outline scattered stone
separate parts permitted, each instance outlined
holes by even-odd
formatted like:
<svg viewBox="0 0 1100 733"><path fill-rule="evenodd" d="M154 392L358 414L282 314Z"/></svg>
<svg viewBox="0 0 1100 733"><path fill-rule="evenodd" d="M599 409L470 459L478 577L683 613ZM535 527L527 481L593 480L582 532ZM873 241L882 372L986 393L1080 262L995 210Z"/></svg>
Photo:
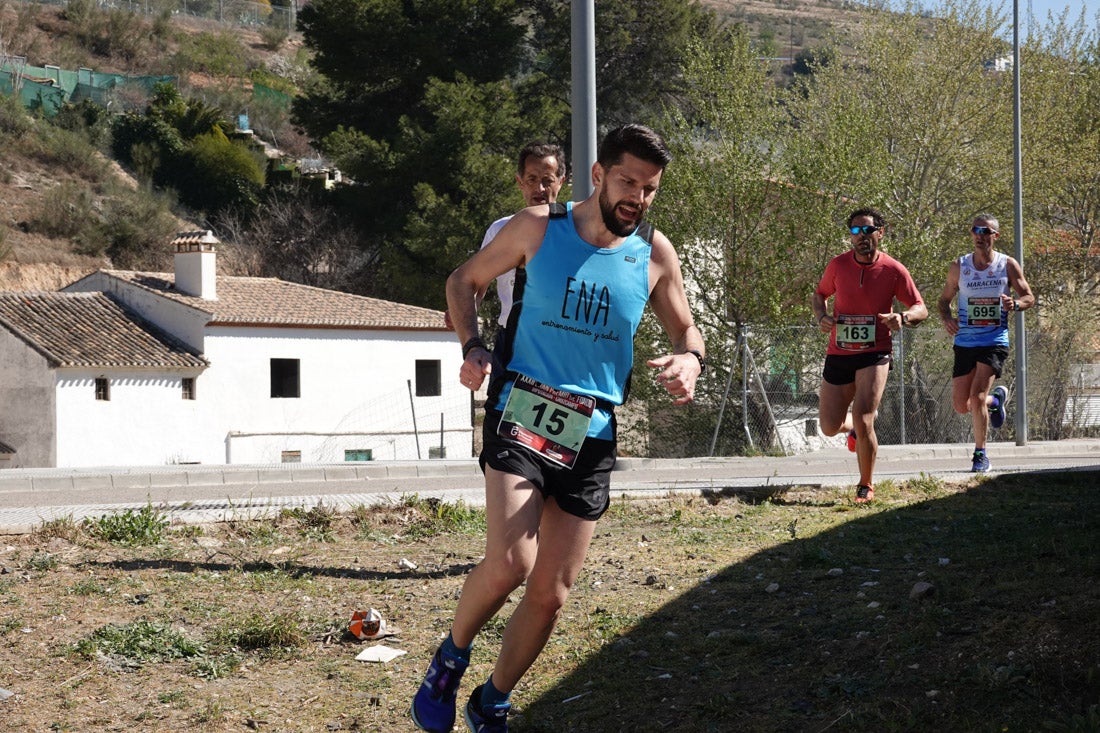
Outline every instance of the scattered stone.
<svg viewBox="0 0 1100 733"><path fill-rule="evenodd" d="M938 562L940 566L945 566L950 564L951 560L948 558L939 558Z"/></svg>
<svg viewBox="0 0 1100 733"><path fill-rule="evenodd" d="M843 569L839 568L832 568L827 572L827 576L832 577L837 577L843 575L844 573Z"/></svg>
<svg viewBox="0 0 1100 733"><path fill-rule="evenodd" d="M772 582L765 589L767 593L772 594L778 591L780 587L778 583Z"/></svg>
<svg viewBox="0 0 1100 733"><path fill-rule="evenodd" d="M0 702L4 701L12 697L14 693L6 689L0 688Z"/></svg>
<svg viewBox="0 0 1100 733"><path fill-rule="evenodd" d="M911 600L921 600L935 596L935 586L925 581L916 582L911 589L909 596Z"/></svg>
<svg viewBox="0 0 1100 733"><path fill-rule="evenodd" d="M408 570L416 570L418 566L411 561L405 558L401 558L398 564L401 569Z"/></svg>

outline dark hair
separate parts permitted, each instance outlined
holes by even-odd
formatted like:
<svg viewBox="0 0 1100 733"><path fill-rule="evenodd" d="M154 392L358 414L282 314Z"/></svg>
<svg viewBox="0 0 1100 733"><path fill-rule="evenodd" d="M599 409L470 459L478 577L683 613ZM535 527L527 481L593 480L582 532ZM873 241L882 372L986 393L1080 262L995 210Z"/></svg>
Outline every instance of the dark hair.
<svg viewBox="0 0 1100 733"><path fill-rule="evenodd" d="M857 218L868 216L872 218L874 226L881 228L885 226L885 221L883 216L878 210L868 207L855 210L851 213L847 220L847 225L851 227L853 221Z"/></svg>
<svg viewBox="0 0 1100 733"><path fill-rule="evenodd" d="M524 146L519 155L517 170L521 177L525 171L526 162L531 158L537 158L554 157L557 162L557 174L559 178L564 178L566 171L566 162L564 150L557 144L538 142L531 142Z"/></svg>
<svg viewBox="0 0 1100 733"><path fill-rule="evenodd" d="M604 138L598 150L597 160L603 168L607 169L621 162L624 154L628 153L634 156L664 169L673 158L663 138L650 128L637 124L627 124L611 130Z"/></svg>

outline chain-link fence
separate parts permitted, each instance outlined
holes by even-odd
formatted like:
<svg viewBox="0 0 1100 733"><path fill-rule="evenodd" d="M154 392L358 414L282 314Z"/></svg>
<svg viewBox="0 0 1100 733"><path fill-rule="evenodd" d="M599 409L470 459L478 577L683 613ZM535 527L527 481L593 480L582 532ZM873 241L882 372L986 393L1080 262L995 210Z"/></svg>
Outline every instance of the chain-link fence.
<svg viewBox="0 0 1100 733"><path fill-rule="evenodd" d="M172 15L182 15L215 21L222 24L250 28L272 27L281 29L289 33L295 30L298 10L301 4L295 0L277 0L271 3L260 3L247 0L96 0L96 5L102 9L122 9L152 18L165 13ZM26 0L49 5L66 5L69 0Z"/></svg>
<svg viewBox="0 0 1100 733"><path fill-rule="evenodd" d="M843 436L826 439L817 426L818 393L828 337L813 326L783 328L760 325L741 327L729 344L708 343L710 369L693 405L674 408L663 395L628 402L619 412L622 455L659 457L716 456L801 453L828 444L843 445ZM973 441L970 416L957 414L952 407L952 341L934 317L921 327L903 329L894 338L894 362L875 423L879 444L965 443ZM1094 355L1080 348L1089 339L1069 338L1027 326L1027 440L1047 440L1100 436L1100 370L1092 363ZM1014 339L1004 373L997 383L1008 387L1013 395L1006 424L990 436L992 440L1016 440L1015 409L1020 402L1016 393L1019 372Z"/></svg>

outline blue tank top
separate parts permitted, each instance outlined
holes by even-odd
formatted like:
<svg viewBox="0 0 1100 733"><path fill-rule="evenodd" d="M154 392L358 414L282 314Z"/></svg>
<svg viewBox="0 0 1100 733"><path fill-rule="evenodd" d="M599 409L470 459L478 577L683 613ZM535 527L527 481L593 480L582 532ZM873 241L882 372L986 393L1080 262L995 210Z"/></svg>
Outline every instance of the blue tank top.
<svg viewBox="0 0 1100 733"><path fill-rule="evenodd" d="M609 248L594 247L577 234L573 217L573 202L568 202L566 216L549 218L543 243L526 267L523 285L515 292L513 345L507 371L520 373L558 389L591 396L604 403L622 404L633 363L633 339L649 296L650 244L635 232L617 246ZM610 440L613 436L610 410L597 407L586 435ZM511 390L511 381L504 384L493 407L502 410Z"/></svg>
<svg viewBox="0 0 1100 733"><path fill-rule="evenodd" d="M1007 270L1008 255L993 251L993 258L989 267L979 270L974 266L973 253L959 257L958 330L954 340L955 345L965 347L1009 346L1008 313L1000 306L1000 295L1009 293L1009 280Z"/></svg>

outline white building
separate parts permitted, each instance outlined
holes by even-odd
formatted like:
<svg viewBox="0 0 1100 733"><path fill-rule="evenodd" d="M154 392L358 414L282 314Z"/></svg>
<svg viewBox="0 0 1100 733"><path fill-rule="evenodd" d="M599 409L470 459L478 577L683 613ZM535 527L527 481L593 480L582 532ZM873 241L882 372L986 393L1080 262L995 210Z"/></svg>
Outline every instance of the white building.
<svg viewBox="0 0 1100 733"><path fill-rule="evenodd" d="M472 448L471 395L453 378L461 363L460 349L441 312L266 278L215 276L215 239L207 232L190 232L176 237L175 274L100 270L55 293L0 293L0 440L10 451L0 467L65 467L298 462L323 463L362 460L470 457Z"/></svg>

